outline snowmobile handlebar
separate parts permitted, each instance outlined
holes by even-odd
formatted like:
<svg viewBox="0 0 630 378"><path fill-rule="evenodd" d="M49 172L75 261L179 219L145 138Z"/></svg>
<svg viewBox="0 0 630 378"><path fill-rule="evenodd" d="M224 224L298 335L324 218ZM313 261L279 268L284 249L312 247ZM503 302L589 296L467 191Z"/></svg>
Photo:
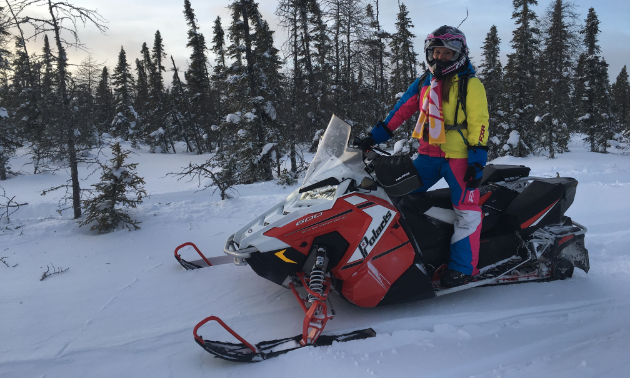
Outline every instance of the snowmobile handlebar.
<svg viewBox="0 0 630 378"><path fill-rule="evenodd" d="M365 153L372 150L374 151L378 151L380 153L385 155L390 156L391 154L377 147L373 146L366 148L362 146L361 139L358 137L354 136L351 147L355 148L360 149Z"/></svg>

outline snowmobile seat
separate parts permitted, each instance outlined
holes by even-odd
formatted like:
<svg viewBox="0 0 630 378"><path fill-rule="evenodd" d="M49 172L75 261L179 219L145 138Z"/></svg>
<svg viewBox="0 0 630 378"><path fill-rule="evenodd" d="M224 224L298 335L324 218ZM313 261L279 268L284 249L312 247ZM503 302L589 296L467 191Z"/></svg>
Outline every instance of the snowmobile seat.
<svg viewBox="0 0 630 378"><path fill-rule="evenodd" d="M497 182L512 181L529 176L530 168L522 165L511 165L489 164L484 168L482 180L480 185L484 185Z"/></svg>

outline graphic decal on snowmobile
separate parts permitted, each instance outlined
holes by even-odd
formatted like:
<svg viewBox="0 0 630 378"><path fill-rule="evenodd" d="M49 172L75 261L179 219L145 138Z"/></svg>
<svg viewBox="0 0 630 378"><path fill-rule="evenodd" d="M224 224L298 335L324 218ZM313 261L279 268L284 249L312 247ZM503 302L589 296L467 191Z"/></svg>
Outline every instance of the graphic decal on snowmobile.
<svg viewBox="0 0 630 378"><path fill-rule="evenodd" d="M298 263L290 259L285 256L284 257L284 253L288 250L285 249L281 251L280 251L274 254L282 260L288 263L296 264Z"/></svg>
<svg viewBox="0 0 630 378"><path fill-rule="evenodd" d="M531 226L535 226L551 211L554 206L560 200L556 200L555 202L548 207L537 214L526 222L521 225L522 230Z"/></svg>
<svg viewBox="0 0 630 378"><path fill-rule="evenodd" d="M314 214L305 218L301 220L296 223L296 226L298 226L302 224L310 221L319 217L323 214L323 212L319 212L319 213Z"/></svg>
<svg viewBox="0 0 630 378"><path fill-rule="evenodd" d="M375 204L374 202L368 202L364 204L362 204L357 206L357 208L362 209L368 207L369 207Z"/></svg>
<svg viewBox="0 0 630 378"><path fill-rule="evenodd" d="M351 196L344 199L344 200L349 203L356 206L362 203L367 201L366 199L358 196Z"/></svg>
<svg viewBox="0 0 630 378"><path fill-rule="evenodd" d="M380 239L384 231L390 224L394 217L394 212L380 205L376 205L362 210L372 218L371 223L354 253L348 261L350 263L363 259L369 255L369 254Z"/></svg>
<svg viewBox="0 0 630 378"><path fill-rule="evenodd" d="M387 255L388 254L393 252L397 250L410 243L411 242L407 241L395 247L384 252L379 254L372 258L372 260L376 260Z"/></svg>
<svg viewBox="0 0 630 378"><path fill-rule="evenodd" d="M343 216L350 213L354 210L352 210L351 209L335 215L323 220L308 226L302 228L287 234L283 236L286 237L299 232L305 233L304 232L310 231L313 227L321 225L327 222Z"/></svg>

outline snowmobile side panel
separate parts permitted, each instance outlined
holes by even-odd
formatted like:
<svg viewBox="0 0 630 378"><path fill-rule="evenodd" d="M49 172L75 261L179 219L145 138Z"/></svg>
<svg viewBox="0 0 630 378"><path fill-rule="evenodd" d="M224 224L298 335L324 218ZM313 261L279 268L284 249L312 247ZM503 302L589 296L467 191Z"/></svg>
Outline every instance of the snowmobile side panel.
<svg viewBox="0 0 630 378"><path fill-rule="evenodd" d="M487 266L492 265L509 258L517 254L518 248L518 240L514 232L509 234L490 237L482 237L480 240L480 245L479 258L477 268L481 269Z"/></svg>
<svg viewBox="0 0 630 378"><path fill-rule="evenodd" d="M332 208L328 210L315 213L308 216L280 227L275 227L265 232L266 236L276 238L289 245L306 256L309 254L314 239L321 235L333 232L339 232L345 240L352 244L356 241L358 245L358 239L369 225L370 219L366 215L361 212L357 211L357 207L346 201L342 200L337 200ZM340 222L345 223L343 228L338 227Z"/></svg>
<svg viewBox="0 0 630 378"><path fill-rule="evenodd" d="M427 299L435 297L435 292L429 275L426 268L422 263L418 255L416 255L416 259L412 265L393 283L383 298L377 305L380 306L392 304L403 303Z"/></svg>
<svg viewBox="0 0 630 378"><path fill-rule="evenodd" d="M535 180L512 201L505 212L508 221L511 227L515 230L522 231L523 234L528 235L532 233L536 230L549 224L558 223L561 221L561 208L558 204L563 198L563 186L552 183Z"/></svg>
<svg viewBox="0 0 630 378"><path fill-rule="evenodd" d="M376 254L371 254L350 277L344 280L342 293L344 297L352 303L362 307L373 307L378 305L389 291L391 287L408 269L413 263L415 256L415 251L408 240L400 244L389 249Z"/></svg>
<svg viewBox="0 0 630 378"><path fill-rule="evenodd" d="M496 233L503 233L512 232L512 229L503 225L504 217L503 215L509 204L518 196L518 192L498 185L487 185L479 187L481 199L485 197L485 201L480 206L484 215L483 220L481 234L487 233L489 231Z"/></svg>

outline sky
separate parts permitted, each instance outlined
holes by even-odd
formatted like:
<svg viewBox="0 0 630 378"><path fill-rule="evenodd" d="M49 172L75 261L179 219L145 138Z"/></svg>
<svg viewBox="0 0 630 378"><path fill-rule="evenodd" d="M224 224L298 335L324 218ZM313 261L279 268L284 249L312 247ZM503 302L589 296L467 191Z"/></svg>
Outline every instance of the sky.
<svg viewBox="0 0 630 378"><path fill-rule="evenodd" d="M145 41L151 48L156 30L160 30L167 54L172 55L181 70L185 70L190 52L185 46L187 41L187 27L183 13L183 1L163 0L72 0L74 4L97 10L107 21L108 30L103 35L94 26L80 27L79 36L95 59L111 68L115 65L121 46L125 49L130 65L140 56L141 45ZM472 56L480 60L482 44L491 26L496 24L501 40L501 52L503 63L507 61L506 54L512 51L509 45L515 25L511 18L513 9L511 0L418 0L406 3L414 24L415 48L423 60L422 46L425 36L438 27L445 24L457 26L465 17L468 9L468 19L460 26L466 35ZM600 21L601 34L599 40L603 55L609 65L609 76L613 82L623 66L630 63L630 24L626 21L630 13L630 0L574 0L580 23L585 19L589 8L594 7ZM217 16L221 17L225 29L230 18L227 7L228 0L191 0L201 31L205 36L209 47L211 43L213 23ZM285 38L285 32L277 26L277 18L274 13L277 6L277 0L259 0L259 7L263 16L276 31L276 44L279 49ZM392 1L380 0L380 18L384 30L394 33L397 8ZM71 61L78 64L86 55L84 51L70 49L68 53ZM540 18L552 1L540 0L535 10ZM41 39L30 51L40 49ZM365 0L374 4L375 0ZM170 80L170 72L165 79Z"/></svg>

